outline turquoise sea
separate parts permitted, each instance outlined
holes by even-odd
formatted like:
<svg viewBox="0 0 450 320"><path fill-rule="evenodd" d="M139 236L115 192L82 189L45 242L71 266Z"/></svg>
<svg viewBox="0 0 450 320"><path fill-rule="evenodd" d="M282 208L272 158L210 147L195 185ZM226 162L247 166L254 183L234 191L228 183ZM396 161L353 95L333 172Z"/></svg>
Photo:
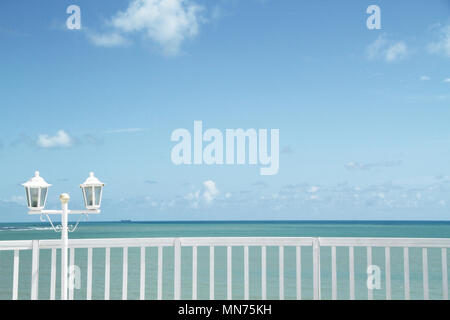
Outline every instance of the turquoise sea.
<svg viewBox="0 0 450 320"><path fill-rule="evenodd" d="M82 222L76 231L69 234L69 238L107 238L243 236L328 237L401 237L424 238L450 238L450 221L440 222L404 221L240 221L221 222ZM47 223L0 223L0 240L58 239L60 234L54 232ZM430 299L442 299L442 270L440 249L428 249ZM261 253L259 247L249 247L249 260L250 299L261 299ZM422 252L419 247L410 251L410 283L412 299L423 299L422 276ZM0 299L10 299L12 294L13 251L0 251ZM391 248L391 259L392 299L403 299L403 248ZM267 247L267 299L279 299L278 282L278 247ZM128 299L139 299L139 284L140 248L130 248L128 252ZM209 248L198 247L198 299L209 299ZM217 247L215 253L215 299L226 299L226 247ZM349 299L348 248L337 247L338 299ZM284 293L286 299L294 299L296 294L295 281L295 247L286 247L284 255ZM357 299L367 299L366 274L366 248L355 248L355 287ZM111 299L122 299L122 248L111 248ZM93 299L104 299L104 271L105 249L93 249ZM157 292L157 248L146 248L146 299L155 299ZM20 251L19 284L19 299L29 299L31 279L31 251ZM233 299L243 299L243 248L236 246L233 250ZM305 247L302 251L302 299L312 299L312 249ZM165 248L163 252L163 299L173 299L173 248ZM39 299L48 299L50 290L50 250L40 250ZM182 299L190 299L192 290L192 248L182 248ZM321 248L321 290L323 299L331 299L331 248ZM85 299L86 292L87 249L75 249L75 264L81 269L80 288L74 290L74 299ZM385 299L384 248L373 248L373 263L381 268L381 288L374 291L374 299ZM56 297L60 295L60 257L58 251Z"/></svg>

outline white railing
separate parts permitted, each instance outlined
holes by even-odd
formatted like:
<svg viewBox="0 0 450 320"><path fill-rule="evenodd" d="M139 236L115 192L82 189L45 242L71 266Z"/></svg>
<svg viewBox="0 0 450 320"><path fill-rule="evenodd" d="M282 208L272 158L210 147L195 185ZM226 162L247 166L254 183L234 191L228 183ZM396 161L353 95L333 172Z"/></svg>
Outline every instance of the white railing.
<svg viewBox="0 0 450 320"><path fill-rule="evenodd" d="M114 279L114 284L121 280L122 284L122 299L128 299L129 274L129 248L138 248L139 254L133 263L138 266L139 273L133 275L139 279L139 299L146 299L148 269L146 265L146 248L156 248L156 299L163 299L163 250L168 247L173 248L173 265L173 276L168 280L173 281L173 299L180 299L182 290L182 276L186 278L186 272L182 274L182 268L189 264L190 270L189 281L192 289L191 298L197 300L199 291L199 263L203 270L205 262L209 262L209 299L214 299L217 288L215 273L217 269L215 255L219 246L224 248L224 261L219 263L220 268L225 270L225 284L226 299L232 299L234 285L243 286L243 299L250 299L250 261L258 265L251 270L257 269L259 298L264 300L268 298L268 281L274 282L273 277L278 276L278 299L285 299L286 283L291 289L295 287L295 295L291 298L302 299L302 288L313 291L308 293L314 300L323 298L322 291L331 289L331 299L339 299L339 290L348 290L348 299L358 299L355 289L355 250L360 257L362 249L365 253L366 262L362 264L364 270L373 264L374 257L380 261L380 255L374 256L373 250L384 250L384 283L385 299L392 299L392 284L391 273L394 266L398 268L398 263L393 265L391 261L391 249L402 253L402 279L396 279L396 287L403 286L403 299L411 299L410 272L410 250L422 250L421 262L413 265L414 269L421 268L422 291L423 299L430 299L429 265L432 265L433 291L440 281L441 299L448 300L447 250L450 246L450 239L375 238L251 237L217 237L213 238L135 238L113 239L69 239L69 265L75 265L75 249L87 249L85 270L86 276L86 299L92 299L94 287L93 276L93 249L104 249L104 299L110 299L111 283L111 249L122 248L122 279ZM0 270L3 275L12 273L12 287L10 298L19 299L20 251L31 251L31 269L24 269L31 272L30 299L56 299L57 269L57 257L61 244L60 240L26 240L22 241L0 241L0 252L13 251L11 260L12 270ZM39 292L40 254L41 250L50 250L50 273L48 296L42 296ZM243 283L233 283L233 259L243 266ZM439 266L435 267L436 257L430 262L428 254L429 249L440 251ZM198 249L203 247L209 248L209 259L199 261ZM311 263L311 279L303 279L302 267L306 263ZM268 274L268 263L277 265L278 273ZM331 276L331 288L321 281L321 275ZM233 257L233 250L237 247L243 249L243 257ZM182 261L182 249L188 251L193 258ZM277 247L277 256L268 257L268 248ZM306 262L302 258L302 252L305 248L311 253ZM373 299L375 289L367 289L367 299ZM294 272L286 273L285 262L293 266ZM69 299L74 299L74 285L69 288ZM302 280L311 280L312 286L302 286ZM349 278L344 280L338 277L338 270ZM249 259L249 247L254 250L253 258ZM331 264L331 275L324 273ZM325 260L325 254L330 253L330 260ZM4 281L10 281L10 276L3 276ZM339 281L345 283L338 290ZM396 254L394 259L399 260L400 255ZM289 248L289 257L284 253ZM345 258L338 255L338 249Z"/></svg>

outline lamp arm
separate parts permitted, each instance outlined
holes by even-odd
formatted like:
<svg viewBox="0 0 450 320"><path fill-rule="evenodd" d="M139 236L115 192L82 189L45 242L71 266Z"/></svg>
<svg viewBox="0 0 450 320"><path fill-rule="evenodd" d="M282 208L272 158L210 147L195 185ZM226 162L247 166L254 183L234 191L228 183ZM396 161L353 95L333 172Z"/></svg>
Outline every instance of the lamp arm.
<svg viewBox="0 0 450 320"><path fill-rule="evenodd" d="M46 218L45 220L45 216L51 225L52 229L56 232L61 232L61 226L59 225L55 227L53 223L47 213L42 213L40 216L40 220L43 222L45 222Z"/></svg>
<svg viewBox="0 0 450 320"><path fill-rule="evenodd" d="M84 215L85 221L89 220L88 219L88 213L83 213L81 214L79 219L75 225L72 229L68 229L69 232L74 232L81 221Z"/></svg>

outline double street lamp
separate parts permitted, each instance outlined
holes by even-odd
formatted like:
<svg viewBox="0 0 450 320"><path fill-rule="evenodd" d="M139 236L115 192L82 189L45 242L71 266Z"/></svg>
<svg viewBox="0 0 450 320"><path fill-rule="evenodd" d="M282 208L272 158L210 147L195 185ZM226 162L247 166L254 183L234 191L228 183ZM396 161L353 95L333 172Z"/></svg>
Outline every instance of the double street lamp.
<svg viewBox="0 0 450 320"><path fill-rule="evenodd" d="M90 214L96 214L100 213L100 209L104 184L94 176L93 171L84 183L80 185L82 192L86 210L69 210L68 207L70 196L66 193L60 194L61 210L44 210L47 198L49 188L52 184L49 184L40 176L37 170L35 176L22 185L25 187L27 203L29 210L28 214L39 214L41 217L41 221L45 221L44 216L48 219L54 231L61 232L61 249L62 253L61 266L61 300L67 300L67 285L68 275L67 271L68 261L68 232L73 232L77 227L80 219L73 228L69 230L68 225L68 214L80 214L86 217ZM61 226L55 227L48 214L61 214Z"/></svg>

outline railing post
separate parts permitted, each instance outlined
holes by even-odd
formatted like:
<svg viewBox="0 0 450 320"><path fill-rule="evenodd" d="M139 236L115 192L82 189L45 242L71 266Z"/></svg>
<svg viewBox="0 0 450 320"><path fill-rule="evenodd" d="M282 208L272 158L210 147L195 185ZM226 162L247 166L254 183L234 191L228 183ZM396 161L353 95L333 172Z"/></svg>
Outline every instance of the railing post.
<svg viewBox="0 0 450 320"><path fill-rule="evenodd" d="M174 297L175 301L180 299L181 287L181 243L179 238L176 238L174 242Z"/></svg>
<svg viewBox="0 0 450 320"><path fill-rule="evenodd" d="M313 238L313 292L314 290L313 295L314 300L320 300L321 296L320 289L320 242L319 238Z"/></svg>
<svg viewBox="0 0 450 320"><path fill-rule="evenodd" d="M38 298L38 293L39 271L39 240L33 240L32 243L32 267L31 288L31 300L37 300Z"/></svg>
<svg viewBox="0 0 450 320"><path fill-rule="evenodd" d="M60 199L62 208L61 219L61 300L67 300L68 288L68 274L67 270L68 266L68 202L70 198L68 194L61 194Z"/></svg>

